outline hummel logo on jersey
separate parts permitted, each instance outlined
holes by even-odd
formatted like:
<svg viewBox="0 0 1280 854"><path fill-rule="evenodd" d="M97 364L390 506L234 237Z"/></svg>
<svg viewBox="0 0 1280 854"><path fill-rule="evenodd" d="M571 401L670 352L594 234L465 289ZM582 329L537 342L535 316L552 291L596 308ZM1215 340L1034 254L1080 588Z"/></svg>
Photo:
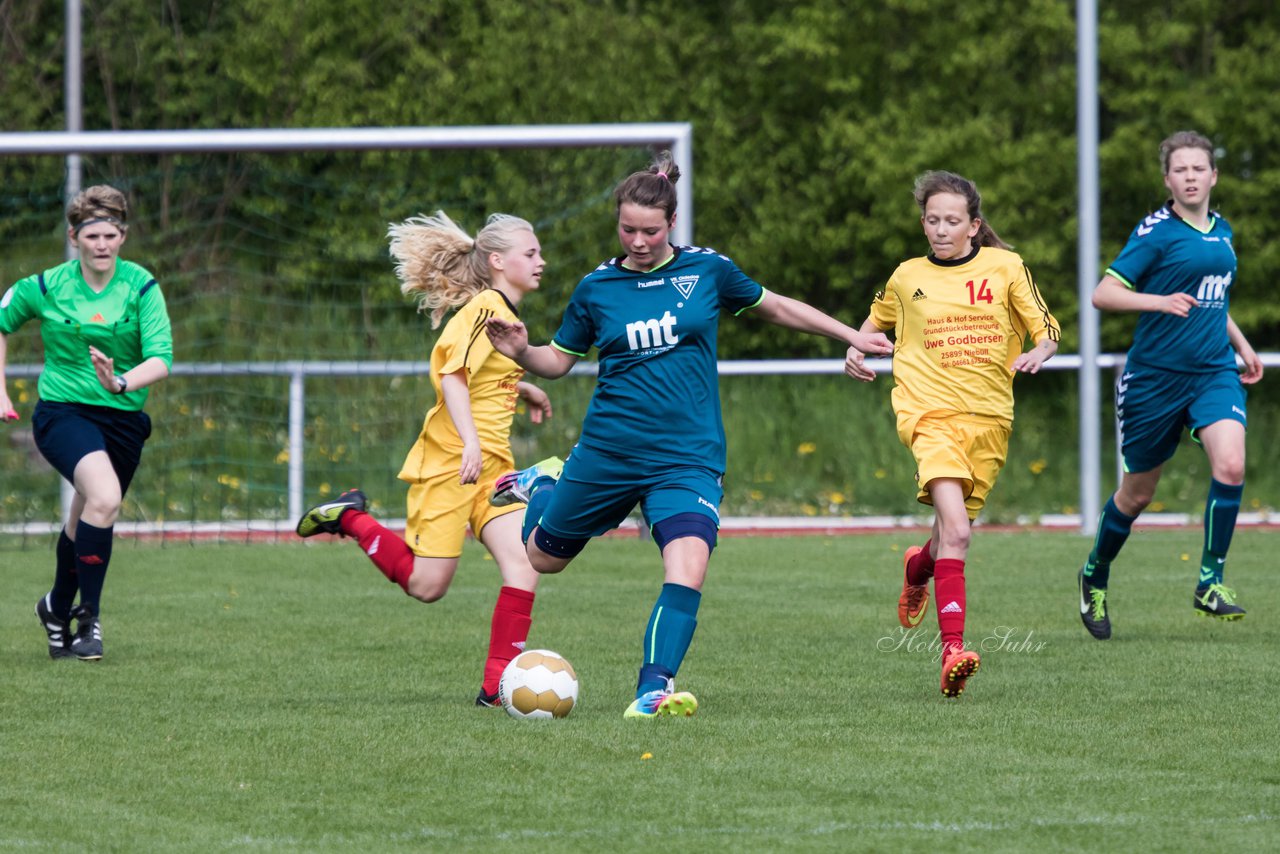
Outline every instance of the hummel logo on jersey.
<svg viewBox="0 0 1280 854"><path fill-rule="evenodd" d="M963 609L956 600L952 600L949 604L942 608L940 613L962 613Z"/></svg>
<svg viewBox="0 0 1280 854"><path fill-rule="evenodd" d="M380 535L377 535L367 551L367 555L372 556L377 553L380 545Z"/></svg>
<svg viewBox="0 0 1280 854"><path fill-rule="evenodd" d="M672 283L684 298L688 299L699 280L699 275L687 275L672 277Z"/></svg>
<svg viewBox="0 0 1280 854"><path fill-rule="evenodd" d="M912 300L915 301L921 300L927 298L923 290L918 288L914 294L913 293Z"/></svg>
<svg viewBox="0 0 1280 854"><path fill-rule="evenodd" d="M642 281L637 283L637 288L642 289L663 286L665 283L665 279L660 279L656 280Z"/></svg>
<svg viewBox="0 0 1280 854"><path fill-rule="evenodd" d="M679 336L673 331L678 319L667 310L661 318L634 322L625 326L629 349L633 350L645 350L663 346L673 346L678 342Z"/></svg>
<svg viewBox="0 0 1280 854"><path fill-rule="evenodd" d="M95 315L91 318L89 322L94 323L106 323L105 319L101 313L95 313Z"/></svg>
<svg viewBox="0 0 1280 854"><path fill-rule="evenodd" d="M1144 236L1150 233L1157 224L1168 219L1171 214L1167 208L1162 209L1145 218L1142 224L1138 226L1137 231L1138 236Z"/></svg>
<svg viewBox="0 0 1280 854"><path fill-rule="evenodd" d="M719 519L719 515L718 508L713 504L701 496L698 496L698 503L705 506L710 509L717 519Z"/></svg>

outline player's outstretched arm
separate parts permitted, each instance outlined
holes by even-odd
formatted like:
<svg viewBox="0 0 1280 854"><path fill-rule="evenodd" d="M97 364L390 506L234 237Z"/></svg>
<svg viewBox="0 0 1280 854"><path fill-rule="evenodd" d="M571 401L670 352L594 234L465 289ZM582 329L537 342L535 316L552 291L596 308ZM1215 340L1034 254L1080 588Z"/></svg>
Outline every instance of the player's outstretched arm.
<svg viewBox="0 0 1280 854"><path fill-rule="evenodd" d="M578 357L547 345L529 346L526 326L520 321L512 322L493 316L486 321L486 333L496 350L514 361L529 372L544 378L553 379L563 376L576 364Z"/></svg>
<svg viewBox="0 0 1280 854"><path fill-rule="evenodd" d="M814 307L795 299L768 292L756 310L756 314L763 319L774 324L799 331L827 337L844 343L868 355L890 355L894 346L883 333L856 330Z"/></svg>

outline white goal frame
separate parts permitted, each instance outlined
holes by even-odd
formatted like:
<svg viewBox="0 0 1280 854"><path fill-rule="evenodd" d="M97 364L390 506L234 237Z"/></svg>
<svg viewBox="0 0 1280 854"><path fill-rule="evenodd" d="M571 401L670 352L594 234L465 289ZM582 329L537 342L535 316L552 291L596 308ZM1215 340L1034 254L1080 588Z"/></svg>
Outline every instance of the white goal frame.
<svg viewBox="0 0 1280 854"><path fill-rule="evenodd" d="M639 123L428 127L391 127L29 132L0 133L0 155L68 156L69 165L88 154L165 154L225 152L291 153L311 151L401 151L431 149L503 149L621 147L645 146L669 149L682 177L676 184L678 216L672 233L676 244L693 245L694 205L693 199L694 173L691 123L670 123ZM272 366L210 364L174 364L172 373L189 375L215 372L276 373L290 375L288 504L290 517L297 518L303 510L304 473L302 453L305 406L304 380L307 373L370 373L425 372L427 367L415 364L369 367L354 362L342 369L323 371L299 362ZM12 376L38 376L39 365L9 365ZM62 500L64 512L71 499L71 485L62 481ZM36 534L28 524L21 531Z"/></svg>

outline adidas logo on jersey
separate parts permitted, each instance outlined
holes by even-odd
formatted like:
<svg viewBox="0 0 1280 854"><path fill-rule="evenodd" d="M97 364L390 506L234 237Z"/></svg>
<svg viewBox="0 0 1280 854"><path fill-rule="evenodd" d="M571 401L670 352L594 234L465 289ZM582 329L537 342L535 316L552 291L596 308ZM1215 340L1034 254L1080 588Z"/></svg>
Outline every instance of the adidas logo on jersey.
<svg viewBox="0 0 1280 854"><path fill-rule="evenodd" d="M953 600L949 604L942 608L940 613L963 613L963 608L959 605L958 601Z"/></svg>
<svg viewBox="0 0 1280 854"><path fill-rule="evenodd" d="M921 300L927 298L923 290L918 288L914 294L913 293L912 300L915 301Z"/></svg>
<svg viewBox="0 0 1280 854"><path fill-rule="evenodd" d="M106 323L105 319L101 313L95 313L95 315L91 318L89 322L94 323Z"/></svg>

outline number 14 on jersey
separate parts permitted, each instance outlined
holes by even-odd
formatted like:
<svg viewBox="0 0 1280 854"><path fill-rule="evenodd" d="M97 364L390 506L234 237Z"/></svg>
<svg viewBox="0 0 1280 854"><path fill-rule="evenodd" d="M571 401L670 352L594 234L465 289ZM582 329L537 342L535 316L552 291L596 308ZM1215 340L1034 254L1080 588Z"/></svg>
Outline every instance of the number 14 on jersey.
<svg viewBox="0 0 1280 854"><path fill-rule="evenodd" d="M981 283L976 285L974 281L970 280L965 284L969 292L970 304L975 305L979 302L984 302L990 304L993 302L993 296L988 287L988 279L983 279Z"/></svg>

